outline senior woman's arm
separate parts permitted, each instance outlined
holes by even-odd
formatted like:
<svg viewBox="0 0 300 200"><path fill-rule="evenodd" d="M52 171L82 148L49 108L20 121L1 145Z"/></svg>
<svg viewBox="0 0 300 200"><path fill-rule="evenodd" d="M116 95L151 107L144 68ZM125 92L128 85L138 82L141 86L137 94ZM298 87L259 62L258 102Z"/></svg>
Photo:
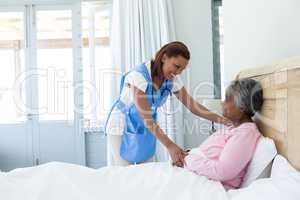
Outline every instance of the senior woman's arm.
<svg viewBox="0 0 300 200"><path fill-rule="evenodd" d="M200 117L219 123L227 125L231 125L231 121L219 115L208 110L207 108L200 104L191 97L188 93L184 87L183 86L180 90L174 93L175 95L185 106L187 108L194 114Z"/></svg>
<svg viewBox="0 0 300 200"><path fill-rule="evenodd" d="M185 159L185 168L196 173L196 174L205 176L211 179L218 181L227 181L231 180L237 176L247 165L252 158L256 147L257 141L260 136L260 134L250 128L244 128L242 129L236 129L234 135L229 139L221 153L218 159L211 159L206 157L204 152L204 155L192 154L188 155ZM221 144L216 143L216 142L209 144L205 145L212 146L220 146Z"/></svg>

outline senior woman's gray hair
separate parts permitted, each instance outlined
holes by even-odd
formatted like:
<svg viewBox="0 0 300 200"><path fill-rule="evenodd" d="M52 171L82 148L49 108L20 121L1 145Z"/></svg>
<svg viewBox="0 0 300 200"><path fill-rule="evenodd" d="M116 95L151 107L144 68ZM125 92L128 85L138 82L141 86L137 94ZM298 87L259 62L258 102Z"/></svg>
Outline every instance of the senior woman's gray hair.
<svg viewBox="0 0 300 200"><path fill-rule="evenodd" d="M228 87L229 92L233 95L235 104L237 108L238 108L243 112L250 117L254 116L254 114L258 111L260 111L263 103L263 91L260 83L257 81L253 79L248 78L244 78L244 79L235 80L231 82L231 83Z"/></svg>

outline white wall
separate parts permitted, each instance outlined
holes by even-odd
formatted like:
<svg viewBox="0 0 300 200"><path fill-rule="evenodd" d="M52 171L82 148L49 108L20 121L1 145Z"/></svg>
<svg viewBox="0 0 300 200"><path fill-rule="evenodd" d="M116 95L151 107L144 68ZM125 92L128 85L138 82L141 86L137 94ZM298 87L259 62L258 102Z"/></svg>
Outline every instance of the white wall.
<svg viewBox="0 0 300 200"><path fill-rule="evenodd" d="M199 100L205 97L213 97L213 89L206 85L210 85L213 81L213 67L212 42L211 7L211 0L173 0L173 6L177 39L186 43L191 52L191 59L187 69L183 76L186 77L185 85L190 93ZM184 108L185 134L185 143L186 147L197 146L208 136L201 135L201 132L207 133L208 128L206 122L206 126L200 123L200 118L195 116L185 109Z"/></svg>
<svg viewBox="0 0 300 200"><path fill-rule="evenodd" d="M242 69L248 67L252 67L257 65L268 64L291 56L300 55L300 0L240 0L236 1L228 0L223 0L224 10L224 33L225 55L225 83L233 79L236 74Z"/></svg>

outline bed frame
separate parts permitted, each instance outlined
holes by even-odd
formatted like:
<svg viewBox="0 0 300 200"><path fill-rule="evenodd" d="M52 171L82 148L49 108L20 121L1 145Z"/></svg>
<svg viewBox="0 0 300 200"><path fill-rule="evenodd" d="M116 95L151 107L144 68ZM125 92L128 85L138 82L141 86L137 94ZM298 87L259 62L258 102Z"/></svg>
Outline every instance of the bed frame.
<svg viewBox="0 0 300 200"><path fill-rule="evenodd" d="M296 169L300 171L300 57L295 57L269 65L249 69L241 71L237 76L236 79L245 78L252 78L257 80L261 83L263 88L264 104L261 112L255 115L254 119L257 123L259 128L263 135L272 138L275 142L278 152L289 160L289 161Z"/></svg>

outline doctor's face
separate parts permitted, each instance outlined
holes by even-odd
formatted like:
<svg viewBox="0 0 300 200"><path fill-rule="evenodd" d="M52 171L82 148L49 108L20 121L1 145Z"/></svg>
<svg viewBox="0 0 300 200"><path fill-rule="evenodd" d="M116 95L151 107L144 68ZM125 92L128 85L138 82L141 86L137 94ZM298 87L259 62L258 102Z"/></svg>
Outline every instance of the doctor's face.
<svg viewBox="0 0 300 200"><path fill-rule="evenodd" d="M162 60L163 64L162 69L164 78L170 80L172 79L177 75L181 74L183 70L187 67L188 63L188 60L184 58L185 57L179 55L175 57L168 57L165 55L164 55Z"/></svg>

